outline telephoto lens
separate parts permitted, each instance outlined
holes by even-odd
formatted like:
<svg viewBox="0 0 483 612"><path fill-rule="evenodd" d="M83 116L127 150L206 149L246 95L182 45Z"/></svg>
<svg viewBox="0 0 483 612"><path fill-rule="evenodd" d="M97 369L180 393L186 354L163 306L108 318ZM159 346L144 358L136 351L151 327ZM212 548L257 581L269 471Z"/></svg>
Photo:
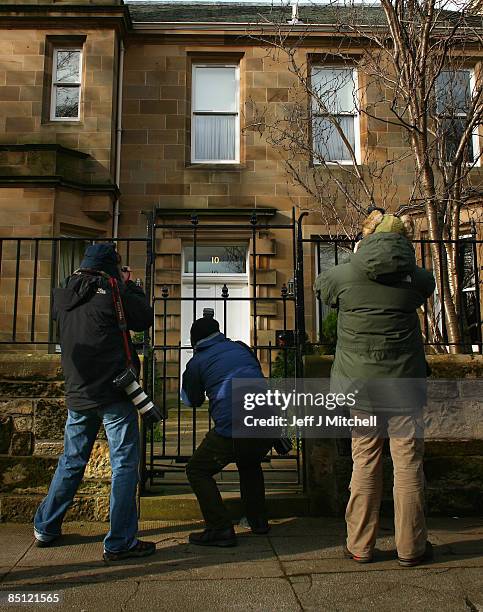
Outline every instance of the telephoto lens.
<svg viewBox="0 0 483 612"><path fill-rule="evenodd" d="M141 386L138 382L135 373L132 369L128 368L113 380L116 387L123 389L129 398L133 403L141 415L145 424L149 426L153 425L163 420L164 416L159 409L146 394Z"/></svg>

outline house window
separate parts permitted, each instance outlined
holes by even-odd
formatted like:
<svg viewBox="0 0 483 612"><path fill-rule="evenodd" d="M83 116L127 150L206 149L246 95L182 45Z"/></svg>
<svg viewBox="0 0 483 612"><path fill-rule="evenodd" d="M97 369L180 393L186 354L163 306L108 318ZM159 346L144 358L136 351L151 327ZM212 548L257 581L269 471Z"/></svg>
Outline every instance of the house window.
<svg viewBox="0 0 483 612"><path fill-rule="evenodd" d="M58 281L60 285L79 267L84 255L86 249L92 242L92 240L71 236L63 233L62 238L59 242L58 271Z"/></svg>
<svg viewBox="0 0 483 612"><path fill-rule="evenodd" d="M355 70L350 68L327 67L313 66L311 75L312 94L312 136L314 163L329 163L352 164L354 155L357 163L360 163L359 136L359 116L357 108L357 74Z"/></svg>
<svg viewBox="0 0 483 612"><path fill-rule="evenodd" d="M469 108L471 103L472 91L474 87L474 71L469 69L461 69L457 70L444 70L438 76L436 82L436 110L440 120L440 134L442 138L444 161L449 162L453 160L457 152L458 147L467 125ZM478 136L476 131L468 141L466 150L467 162L472 164L478 156Z"/></svg>
<svg viewBox="0 0 483 612"><path fill-rule="evenodd" d="M316 276L331 269L336 265L347 263L353 251L354 246L352 242L341 239L332 240L328 237L320 241L316 241L315 262L315 266ZM327 317L333 310L331 305L325 304L320 299L316 299L316 306L317 313L316 320L316 331L320 342L322 342L322 333L324 322Z"/></svg>
<svg viewBox="0 0 483 612"><path fill-rule="evenodd" d="M195 163L239 163L239 131L239 65L193 65L192 93L191 160Z"/></svg>
<svg viewBox="0 0 483 612"><path fill-rule="evenodd" d="M78 48L55 48L53 52L52 80L51 97L50 119L56 121L79 121L80 117L80 105L82 81L82 51Z"/></svg>
<svg viewBox="0 0 483 612"><path fill-rule="evenodd" d="M197 247L196 258L196 272L199 274L247 274L247 247L232 245L227 246L215 245L202 245ZM185 274L193 274L194 270L194 249L191 245L184 248L184 265L183 270Z"/></svg>
<svg viewBox="0 0 483 612"><path fill-rule="evenodd" d="M464 339L472 344L473 350L478 351L478 342L481 342L479 335L480 335L481 318L477 292L478 289L476 276L478 268L476 258L475 237L471 234L465 234L460 236L461 240L459 244L458 255L458 272L460 279L460 285L462 293L462 307Z"/></svg>

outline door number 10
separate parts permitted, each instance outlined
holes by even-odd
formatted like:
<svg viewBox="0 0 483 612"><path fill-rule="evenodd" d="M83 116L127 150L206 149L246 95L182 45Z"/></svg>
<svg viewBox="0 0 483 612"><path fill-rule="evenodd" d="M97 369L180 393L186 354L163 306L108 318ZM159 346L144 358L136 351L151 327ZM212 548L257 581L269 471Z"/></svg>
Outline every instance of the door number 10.
<svg viewBox="0 0 483 612"><path fill-rule="evenodd" d="M220 262L220 260L219 256L212 256L211 259L211 263L214 264L219 264Z"/></svg>

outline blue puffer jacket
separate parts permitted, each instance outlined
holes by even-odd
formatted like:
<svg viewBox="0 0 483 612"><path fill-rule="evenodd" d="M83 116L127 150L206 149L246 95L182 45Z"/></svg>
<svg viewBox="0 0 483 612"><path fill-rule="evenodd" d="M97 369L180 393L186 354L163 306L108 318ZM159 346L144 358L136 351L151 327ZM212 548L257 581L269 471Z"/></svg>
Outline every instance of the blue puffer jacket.
<svg viewBox="0 0 483 612"><path fill-rule="evenodd" d="M226 338L224 334L220 333L200 341L196 346L194 355L187 364L185 372L183 373L181 397L186 405L193 407L200 407L205 400L206 395L209 400L209 410L215 424L214 430L220 435L226 437L232 437L232 418L231 381L235 378L264 378L260 366L256 358L247 346Z"/></svg>

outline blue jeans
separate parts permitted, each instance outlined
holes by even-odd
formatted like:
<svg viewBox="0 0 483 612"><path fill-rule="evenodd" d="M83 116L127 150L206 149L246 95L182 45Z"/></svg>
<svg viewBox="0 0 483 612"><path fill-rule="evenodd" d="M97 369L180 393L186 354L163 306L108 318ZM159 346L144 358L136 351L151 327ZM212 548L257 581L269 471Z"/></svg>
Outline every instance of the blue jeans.
<svg viewBox="0 0 483 612"><path fill-rule="evenodd" d="M39 506L34 519L34 527L40 538L47 540L60 535L62 522L82 480L101 422L105 429L109 445L112 476L110 502L110 530L104 541L104 549L109 552L117 552L125 550L135 545L138 526L136 499L136 492L139 475L139 433L137 411L130 401L79 411L69 410L65 430L63 455L61 456L47 495Z"/></svg>

